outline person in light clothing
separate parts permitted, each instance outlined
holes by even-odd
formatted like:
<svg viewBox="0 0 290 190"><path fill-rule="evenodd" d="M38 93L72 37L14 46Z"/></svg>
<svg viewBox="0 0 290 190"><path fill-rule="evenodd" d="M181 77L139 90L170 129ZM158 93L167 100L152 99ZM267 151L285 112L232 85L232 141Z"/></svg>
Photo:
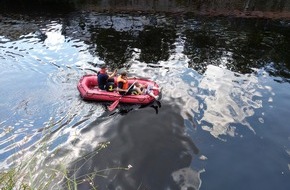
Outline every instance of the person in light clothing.
<svg viewBox="0 0 290 190"><path fill-rule="evenodd" d="M158 99L159 97L158 95L154 95L153 90L159 90L161 89L152 85L143 85L138 82L136 82L133 89L134 90L138 93L135 94L138 95L147 94L151 96L155 99Z"/></svg>

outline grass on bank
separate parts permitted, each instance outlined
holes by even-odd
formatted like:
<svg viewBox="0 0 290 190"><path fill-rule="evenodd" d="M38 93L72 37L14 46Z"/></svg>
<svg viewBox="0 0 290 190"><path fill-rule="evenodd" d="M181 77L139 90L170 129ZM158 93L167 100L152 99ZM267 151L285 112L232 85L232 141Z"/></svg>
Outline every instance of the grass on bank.
<svg viewBox="0 0 290 190"><path fill-rule="evenodd" d="M63 164L64 158L56 165L52 166L49 165L44 169L40 171L37 165L37 158L38 160L37 154L31 158L27 162L23 162L19 165L9 169L5 171L0 172L0 189L3 190L46 190L51 189L56 190L65 188L69 190L77 190L78 185L84 183L88 183L92 189L98 189L94 181L94 177L107 177L105 173L109 171L116 170L128 170L133 166L129 165L126 167L116 167L108 168L85 174L81 176L75 177L74 173L75 173L80 169L94 156L101 150L105 148L109 145L109 141L104 143L100 143L96 150L82 157L75 161L74 162L80 161L80 159L83 161L82 165L72 171L69 170L68 167Z"/></svg>

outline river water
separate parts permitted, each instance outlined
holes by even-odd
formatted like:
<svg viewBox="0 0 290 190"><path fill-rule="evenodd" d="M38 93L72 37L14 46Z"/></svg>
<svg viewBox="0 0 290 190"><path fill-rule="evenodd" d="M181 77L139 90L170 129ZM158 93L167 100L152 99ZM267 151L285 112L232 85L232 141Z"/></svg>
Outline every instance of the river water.
<svg viewBox="0 0 290 190"><path fill-rule="evenodd" d="M0 167L2 172L16 166L22 174L20 180L37 189L64 189L75 183L78 189L140 189L266 189L290 190L290 129L289 125L290 95L290 22L286 20L273 20L225 17L199 17L188 14L110 14L91 12L76 12L62 15L36 14L1 14L0 33ZM106 63L111 69L128 70L131 75L149 78L157 82L162 88L161 106L156 101L149 106L129 105L122 105L110 113L105 107L111 103L88 102L81 99L76 86L82 75L96 73L101 65Z"/></svg>

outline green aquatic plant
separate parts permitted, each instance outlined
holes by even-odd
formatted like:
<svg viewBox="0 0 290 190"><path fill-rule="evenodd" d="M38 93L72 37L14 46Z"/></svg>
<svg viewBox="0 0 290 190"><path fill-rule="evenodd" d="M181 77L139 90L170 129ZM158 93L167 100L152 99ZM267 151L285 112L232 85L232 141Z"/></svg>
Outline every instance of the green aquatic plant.
<svg viewBox="0 0 290 190"><path fill-rule="evenodd" d="M14 188L16 182L15 179L15 173L14 169L12 169L10 170L5 172L1 172L0 175L0 185L1 189L13 189L13 186Z"/></svg>
<svg viewBox="0 0 290 190"><path fill-rule="evenodd" d="M67 165L63 164L66 158L59 159L57 164L53 166L48 164L40 170L38 160L41 155L42 151L37 151L37 154L34 154L33 157L24 162L11 168L4 171L0 172L0 190L31 190L38 189L36 190L59 189L63 189L63 187L69 190L77 190L79 185L83 183L89 183L92 189L98 189L98 185L94 181L94 177L107 177L106 173L113 170L128 170L133 166L129 165L126 167L115 167L103 169L92 172L76 177L75 173L83 167L91 158L97 154L103 149L109 146L110 142L104 142L99 144L96 150L87 154L76 160L74 162L82 161L81 165L71 170ZM58 153L58 150L55 150L50 156ZM41 146L41 150L45 150L46 148ZM47 146L47 143L43 143L43 146Z"/></svg>
<svg viewBox="0 0 290 190"><path fill-rule="evenodd" d="M0 190L46 190L51 189L56 190L65 188L69 190L77 190L79 185L88 182L92 189L97 189L98 185L94 181L94 177L107 177L105 174L111 170L127 170L132 166L124 167L114 167L91 172L77 177L76 173L80 170L95 156L102 150L106 148L110 145L110 142L102 142L98 144L94 151L90 152L71 162L69 161L71 158L68 150L63 147L58 147L51 152L49 149L51 145L51 135L56 127L56 123L52 117L43 129L42 127L42 136L32 149L22 150L18 153L12 156L13 164L7 169L0 169ZM78 141L78 134L74 134L71 143L72 145L76 145ZM73 169L68 166L75 165L75 163L82 163ZM9 128L8 132L12 133L12 129ZM68 156L62 156L66 154Z"/></svg>
<svg viewBox="0 0 290 190"><path fill-rule="evenodd" d="M31 189L27 183L21 183L18 185L17 185L19 177L20 177L19 174L20 174L18 170L14 168L13 168L6 171L0 173L0 189L3 190L15 190L13 189L22 190L31 190Z"/></svg>
<svg viewBox="0 0 290 190"><path fill-rule="evenodd" d="M99 177L106 178L108 177L108 172L111 171L116 170L120 170L127 171L128 170L133 166L129 165L125 167L112 167L89 172L82 175L76 176L75 174L80 170L97 154L102 150L106 148L110 145L110 142L101 142L103 143L99 143L97 149L85 155L71 163L72 166L76 163L82 163L75 168L65 168L65 170L58 170L58 172L61 172L64 178L62 185L66 187L66 189L72 189L76 190L78 186L84 183L88 183L90 185L91 189L98 189L98 185L94 182L95 177Z"/></svg>

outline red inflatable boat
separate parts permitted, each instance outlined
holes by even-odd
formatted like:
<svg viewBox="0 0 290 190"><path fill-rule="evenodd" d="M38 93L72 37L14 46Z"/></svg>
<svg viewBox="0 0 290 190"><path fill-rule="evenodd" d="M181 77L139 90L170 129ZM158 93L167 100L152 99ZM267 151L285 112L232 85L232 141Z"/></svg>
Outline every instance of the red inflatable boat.
<svg viewBox="0 0 290 190"><path fill-rule="evenodd" d="M138 104L148 104L154 101L154 98L147 94L141 95L123 95L125 96L120 95L117 91L110 92L105 90L102 90L98 88L97 75L84 75L80 80L77 86L78 89L82 98L86 100L105 101L115 101L120 100L118 101L123 103ZM158 86L156 82L145 79L129 79L129 86L135 82L136 81L137 81L141 84L146 85L150 85L154 86L158 88ZM159 91L157 90L153 90L154 95L159 95ZM116 87L117 86L116 82L117 78L116 77L114 81Z"/></svg>

